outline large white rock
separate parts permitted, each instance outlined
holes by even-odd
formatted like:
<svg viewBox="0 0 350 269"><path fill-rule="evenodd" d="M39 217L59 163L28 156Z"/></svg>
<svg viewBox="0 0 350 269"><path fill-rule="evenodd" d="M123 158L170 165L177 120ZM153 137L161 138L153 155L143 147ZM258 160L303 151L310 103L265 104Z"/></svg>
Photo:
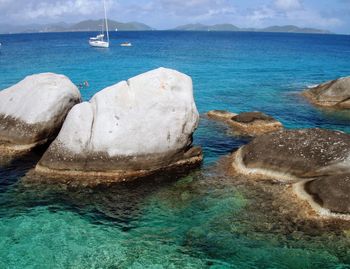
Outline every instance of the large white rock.
<svg viewBox="0 0 350 269"><path fill-rule="evenodd" d="M96 94L90 101L75 106L70 112L57 138L47 151L37 167L37 171L62 171L97 172L152 170L164 167L188 158L201 156L201 152L191 149L192 135L198 125L199 115L194 102L192 80L186 75L170 69L161 68L145 73L107 88Z"/></svg>
<svg viewBox="0 0 350 269"><path fill-rule="evenodd" d="M44 73L26 77L26 78L9 88L0 91L0 149L5 150L9 150L24 149L29 148L53 138L59 131L67 114L71 108L81 100L81 96L78 89L66 76L49 73Z"/></svg>

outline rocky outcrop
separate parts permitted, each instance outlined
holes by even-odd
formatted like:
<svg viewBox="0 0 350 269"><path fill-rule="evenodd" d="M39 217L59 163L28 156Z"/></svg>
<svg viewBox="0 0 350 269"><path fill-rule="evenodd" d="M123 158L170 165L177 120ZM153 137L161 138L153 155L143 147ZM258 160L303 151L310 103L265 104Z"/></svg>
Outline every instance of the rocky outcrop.
<svg viewBox="0 0 350 269"><path fill-rule="evenodd" d="M26 77L25 79L11 87L0 91L0 150L1 154L15 154L29 150L36 146L54 138L58 133L69 110L76 104L80 102L81 98L78 88L65 76L51 73L44 73Z"/></svg>
<svg viewBox="0 0 350 269"><path fill-rule="evenodd" d="M345 174L328 176L321 177L315 180L310 181L304 184L306 192L311 195L314 201L315 201L322 207L326 209L330 212L337 214L349 214L350 210L350 173Z"/></svg>
<svg viewBox="0 0 350 269"><path fill-rule="evenodd" d="M235 114L227 111L214 110L207 113L208 117L225 122L228 125L233 128L235 134L245 136L251 136L253 137L264 134L277 131L283 129L283 125L278 121L272 117L265 114L261 112L247 112L239 114Z"/></svg>
<svg viewBox="0 0 350 269"><path fill-rule="evenodd" d="M70 112L59 135L46 152L36 168L38 174L73 176L77 179L81 176L83 180L88 176L109 178L115 181L122 181L151 174L157 171L170 168L197 165L202 161L202 153L200 149L192 147L192 136L198 124L199 118L198 112L194 102L192 81L190 77L170 69L160 68L119 83L103 90L95 95L89 102L85 102L74 107Z"/></svg>
<svg viewBox="0 0 350 269"><path fill-rule="evenodd" d="M286 180L293 178L309 178L326 175L340 174L350 170L349 162L350 152L350 135L340 132L317 129L305 129L301 130L286 130L257 137L249 144L241 148L237 154L237 160L243 165L240 170L244 173L257 175L260 174L264 175L276 173L275 179Z"/></svg>
<svg viewBox="0 0 350 269"><path fill-rule="evenodd" d="M303 96L304 96L312 103L319 106L340 109L350 109L350 77L342 78L324 83L310 88L303 92Z"/></svg>
<svg viewBox="0 0 350 269"><path fill-rule="evenodd" d="M236 151L233 156L233 167L239 173L255 179L264 180L276 180L285 183L293 183L302 184L302 191L298 191L298 194L309 201L311 205L316 204L323 210L317 210L320 212L342 213L350 214L350 200L343 198L348 195L346 190L350 188L350 182L349 178L350 168L350 135L341 132L318 129L305 129L303 130L297 130L281 131L257 137L252 142Z"/></svg>
<svg viewBox="0 0 350 269"><path fill-rule="evenodd" d="M238 116L236 115L238 114L227 111L221 110L212 110L207 113L208 117L216 120L225 121L230 121L233 117Z"/></svg>
<svg viewBox="0 0 350 269"><path fill-rule="evenodd" d="M283 125L278 121L272 117L260 112L245 112L247 113L242 113L236 116L231 119L230 124L240 133L244 135L255 136L263 134L277 131L283 129Z"/></svg>

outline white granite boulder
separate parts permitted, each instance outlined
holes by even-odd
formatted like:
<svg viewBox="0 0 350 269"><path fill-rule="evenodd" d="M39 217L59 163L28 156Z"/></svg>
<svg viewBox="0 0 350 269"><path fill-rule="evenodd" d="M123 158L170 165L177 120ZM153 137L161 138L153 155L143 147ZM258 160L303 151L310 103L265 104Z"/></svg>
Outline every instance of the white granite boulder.
<svg viewBox="0 0 350 269"><path fill-rule="evenodd" d="M0 91L0 152L4 154L9 153L16 153L29 150L39 144L42 144L55 138L62 126L64 120L69 111L73 106L81 101L81 96L78 89L66 76L50 73L40 74L29 76L18 83L6 89Z"/></svg>
<svg viewBox="0 0 350 269"><path fill-rule="evenodd" d="M169 167L197 164L202 161L202 154L200 149L192 147L192 136L198 124L199 116L193 97L193 88L191 78L174 70L159 68L114 85L99 92L88 102L77 105L70 112L57 138L49 148L35 169L39 173L58 175L66 175L102 177L109 177L116 181L126 180L130 177L141 176Z"/></svg>

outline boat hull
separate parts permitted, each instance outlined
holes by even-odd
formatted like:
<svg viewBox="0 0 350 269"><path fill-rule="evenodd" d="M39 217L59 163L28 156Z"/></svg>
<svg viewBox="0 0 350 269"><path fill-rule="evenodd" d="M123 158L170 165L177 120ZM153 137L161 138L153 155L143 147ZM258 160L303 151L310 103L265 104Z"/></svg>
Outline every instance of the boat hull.
<svg viewBox="0 0 350 269"><path fill-rule="evenodd" d="M89 41L90 46L94 47L103 48L109 48L109 42L101 41Z"/></svg>

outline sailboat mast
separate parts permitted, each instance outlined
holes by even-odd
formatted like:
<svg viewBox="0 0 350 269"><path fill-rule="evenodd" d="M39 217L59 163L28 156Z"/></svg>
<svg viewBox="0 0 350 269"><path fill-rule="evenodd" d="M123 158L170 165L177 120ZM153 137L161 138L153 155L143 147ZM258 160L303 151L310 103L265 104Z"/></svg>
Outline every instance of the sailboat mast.
<svg viewBox="0 0 350 269"><path fill-rule="evenodd" d="M109 44L109 33L108 29L109 31L108 25L107 14L105 0L104 1L104 6L105 20L106 29L107 37L107 41Z"/></svg>

